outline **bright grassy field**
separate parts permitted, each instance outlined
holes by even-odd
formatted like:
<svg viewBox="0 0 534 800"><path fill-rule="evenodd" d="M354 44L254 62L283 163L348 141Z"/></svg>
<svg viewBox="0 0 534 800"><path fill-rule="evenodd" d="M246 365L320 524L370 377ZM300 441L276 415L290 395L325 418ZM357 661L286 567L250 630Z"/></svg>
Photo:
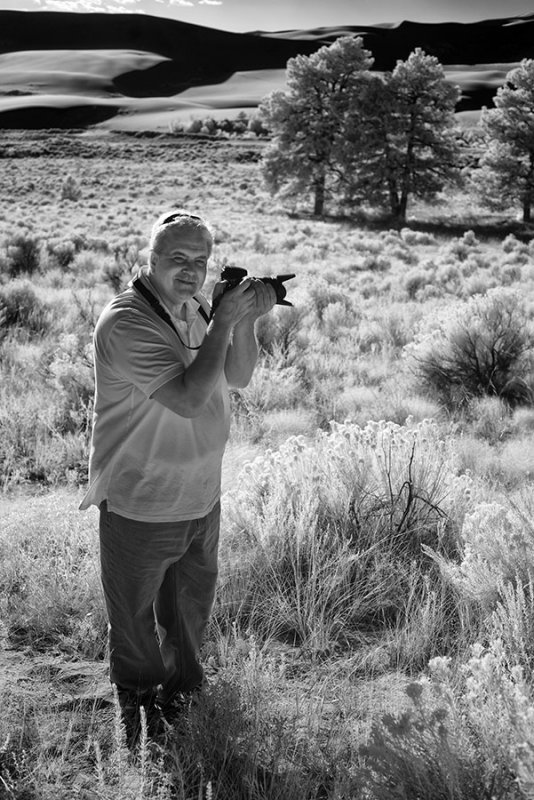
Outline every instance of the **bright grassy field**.
<svg viewBox="0 0 534 800"><path fill-rule="evenodd" d="M409 226L399 231L386 224L311 218L304 205L289 212L263 191L254 143L194 144L108 137L84 140L92 158L75 158L76 143L57 135L38 157L2 158L0 205L0 608L0 696L0 797L32 799L200 798L282 800L369 798L534 798L534 702L532 696L534 613L533 441L534 411L527 403L513 408L491 396L456 407L425 390L413 363L421 335L443 316L447 321L481 295L516 298L529 331L534 308L534 245L464 196L448 197L434 208L412 207ZM206 695L162 741L143 740L135 758L126 751L106 675L106 623L99 583L95 510L82 514L76 510L85 482L92 392L91 331L100 310L142 260L152 220L175 205L203 213L217 231L208 290L225 262L243 266L256 275L297 273L287 286L293 309L279 308L258 327L262 355L250 387L233 395L234 423L225 463L220 589L204 653L212 681Z"/></svg>

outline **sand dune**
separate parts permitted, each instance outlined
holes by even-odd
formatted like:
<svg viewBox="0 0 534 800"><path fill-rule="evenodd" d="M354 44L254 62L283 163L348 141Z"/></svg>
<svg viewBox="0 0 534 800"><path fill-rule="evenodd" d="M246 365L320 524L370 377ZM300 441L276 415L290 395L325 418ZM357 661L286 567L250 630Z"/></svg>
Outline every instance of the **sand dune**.
<svg viewBox="0 0 534 800"><path fill-rule="evenodd" d="M509 70L524 58L534 57L534 14L470 24L448 23L429 25L406 21L378 26L345 26L273 33L234 34L161 18L138 15L0 11L0 125L4 127L49 127L52 118L60 128L94 124L108 127L163 130L175 119L211 115L235 116L239 110L254 108L271 90L284 88L286 60L299 53L307 54L345 34L363 35L365 45L374 53L376 71L391 69L418 46L439 58L450 81L460 85L463 94L457 110L470 118L483 105L488 105Z"/></svg>
<svg viewBox="0 0 534 800"><path fill-rule="evenodd" d="M44 94L80 93L90 95L101 96L114 91L113 79L121 74L137 69L149 68L167 59L151 53L105 50L77 51L68 50L55 51L51 50L8 53L0 55L0 84L2 93L13 91Z"/></svg>

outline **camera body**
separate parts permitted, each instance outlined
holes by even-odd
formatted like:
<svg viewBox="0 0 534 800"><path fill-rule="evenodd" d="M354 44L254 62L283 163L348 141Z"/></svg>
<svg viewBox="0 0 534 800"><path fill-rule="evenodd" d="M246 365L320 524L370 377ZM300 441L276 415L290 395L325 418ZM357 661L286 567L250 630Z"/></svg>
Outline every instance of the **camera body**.
<svg viewBox="0 0 534 800"><path fill-rule="evenodd" d="M288 280L295 277L295 274L287 274L283 275L273 276L257 278L262 282L270 285L274 288L276 295L276 303L281 305L292 306L293 304L285 299L286 295L286 289L283 283ZM227 291L236 287L247 274L247 270L239 267L227 266L221 271L221 280L225 281L227 285L223 290L223 294ZM217 307L215 302L214 307Z"/></svg>

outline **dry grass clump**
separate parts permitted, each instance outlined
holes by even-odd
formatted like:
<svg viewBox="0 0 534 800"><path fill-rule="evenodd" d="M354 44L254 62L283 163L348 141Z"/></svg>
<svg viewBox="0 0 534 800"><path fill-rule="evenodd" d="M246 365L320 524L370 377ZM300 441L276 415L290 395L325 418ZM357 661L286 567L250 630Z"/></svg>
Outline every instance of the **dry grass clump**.
<svg viewBox="0 0 534 800"><path fill-rule="evenodd" d="M39 650L51 649L95 659L103 657L107 625L103 608L98 567L97 538L94 530L95 520L91 514L91 524L83 517L74 513L72 494L58 492L51 500L46 496L26 503L24 526L20 524L19 502L12 502L4 512L0 544L2 551L2 564L0 572L4 634L12 641Z"/></svg>

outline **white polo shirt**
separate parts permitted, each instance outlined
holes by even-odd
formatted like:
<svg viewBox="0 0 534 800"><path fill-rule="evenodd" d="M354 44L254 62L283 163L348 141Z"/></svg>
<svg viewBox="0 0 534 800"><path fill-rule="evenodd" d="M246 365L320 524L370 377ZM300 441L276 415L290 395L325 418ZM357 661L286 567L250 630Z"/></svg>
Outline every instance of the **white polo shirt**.
<svg viewBox="0 0 534 800"><path fill-rule="evenodd" d="M148 522L169 522L201 518L211 511L220 497L222 455L229 434L230 410L228 387L223 374L201 414L194 418L181 417L151 398L155 391L185 370L195 357L196 351L184 347L175 331L161 319L142 296L131 286L113 299L102 312L95 329L94 340L95 374L95 403L89 467L89 488L80 506L82 510L107 500L109 510L125 517ZM193 299L187 302L187 322L177 324L182 340L193 347L202 343L207 323L198 311L199 303ZM204 298L199 298L207 311L209 306Z"/></svg>

